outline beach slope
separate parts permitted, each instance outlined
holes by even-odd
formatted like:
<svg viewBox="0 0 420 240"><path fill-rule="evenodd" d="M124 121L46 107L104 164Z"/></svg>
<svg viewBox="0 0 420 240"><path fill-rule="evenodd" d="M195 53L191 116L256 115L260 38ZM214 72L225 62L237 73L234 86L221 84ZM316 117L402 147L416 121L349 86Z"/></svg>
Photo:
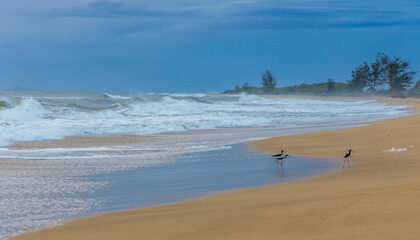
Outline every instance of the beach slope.
<svg viewBox="0 0 420 240"><path fill-rule="evenodd" d="M420 114L396 119L380 121L364 127L279 137L250 143L258 149L274 152L284 149L290 154L306 155L324 157L342 158L349 148L354 150L351 160L352 167L348 169L338 169L334 173L298 182L232 191L226 194L208 197L197 200L144 209L111 213L69 221L60 226L24 234L12 239L69 239L73 240L82 239L231 239L294 239L338 239L342 240L367 239L373 240L396 239L420 239ZM416 99L395 100L395 104L412 105L418 110L420 106L420 101ZM406 148L405 152L385 152L392 148Z"/></svg>

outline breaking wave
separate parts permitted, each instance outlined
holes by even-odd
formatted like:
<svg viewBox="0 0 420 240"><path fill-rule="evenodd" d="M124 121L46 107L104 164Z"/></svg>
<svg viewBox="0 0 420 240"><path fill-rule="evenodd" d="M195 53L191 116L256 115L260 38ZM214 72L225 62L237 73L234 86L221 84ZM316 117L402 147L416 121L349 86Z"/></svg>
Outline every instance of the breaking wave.
<svg viewBox="0 0 420 240"><path fill-rule="evenodd" d="M266 98L245 94L226 96L196 94L192 95L184 94L149 94L125 96L106 94L101 95L95 94L79 96L50 96L41 96L1 97L0 104L0 145L9 145L16 141L59 139L67 136L93 134L145 134L169 131L183 131L224 127L291 125L312 123L357 120L368 118L390 118L404 113L403 106L391 106L370 101L329 101L289 98Z"/></svg>
<svg viewBox="0 0 420 240"><path fill-rule="evenodd" d="M118 95L114 95L106 93L103 95L103 96L107 98L114 99L118 99L116 100L123 99L129 99L132 97Z"/></svg>

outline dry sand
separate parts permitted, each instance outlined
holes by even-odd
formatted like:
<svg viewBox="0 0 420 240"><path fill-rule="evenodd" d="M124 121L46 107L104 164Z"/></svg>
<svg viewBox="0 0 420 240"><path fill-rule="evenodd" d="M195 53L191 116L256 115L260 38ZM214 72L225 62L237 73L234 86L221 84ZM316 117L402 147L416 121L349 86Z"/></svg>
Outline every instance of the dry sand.
<svg viewBox="0 0 420 240"><path fill-rule="evenodd" d="M341 158L350 147L355 151L351 159L352 168L346 169L305 181L233 191L223 195L208 197L203 199L151 208L111 213L69 221L61 226L25 234L13 239L69 239L73 240L82 239L195 239L306 239L352 239L393 239L420 239L420 114L396 119L381 121L364 127L279 137L252 143L257 148L273 152L284 149L293 154ZM385 100L398 104L414 105L416 109L420 109L420 99L405 99L403 100ZM408 148L403 152L383 152L391 148Z"/></svg>

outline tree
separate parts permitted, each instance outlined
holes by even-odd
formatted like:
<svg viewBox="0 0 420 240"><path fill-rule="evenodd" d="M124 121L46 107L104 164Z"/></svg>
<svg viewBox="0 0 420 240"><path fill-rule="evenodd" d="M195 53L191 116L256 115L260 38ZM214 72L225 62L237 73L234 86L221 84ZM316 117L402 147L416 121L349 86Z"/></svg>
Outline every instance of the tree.
<svg viewBox="0 0 420 240"><path fill-rule="evenodd" d="M364 63L357 67L356 68L356 69L352 71L352 78L348 83L349 87L354 91L363 92L367 85L367 83L370 73L370 69L369 65L365 62Z"/></svg>
<svg viewBox="0 0 420 240"><path fill-rule="evenodd" d="M383 84L384 84L385 81L383 77L383 66L384 66L380 57L380 54L378 54L376 60L370 64L370 69L368 77L366 83L367 89L370 93L375 92L377 87Z"/></svg>
<svg viewBox="0 0 420 240"><path fill-rule="evenodd" d="M399 92L404 91L411 86L416 71L408 71L410 67L410 63L406 61L403 61L401 57L395 57L392 59L385 54L380 53L378 56L383 66L382 68L383 80L385 82L389 85L391 92Z"/></svg>
<svg viewBox="0 0 420 240"><path fill-rule="evenodd" d="M245 90L249 90L250 88L250 86L248 82L246 82L242 85L242 89Z"/></svg>
<svg viewBox="0 0 420 240"><path fill-rule="evenodd" d="M271 91L272 90L276 87L277 81L276 83L276 79L269 70L264 71L261 76L262 81L261 82L264 89L267 90Z"/></svg>
<svg viewBox="0 0 420 240"><path fill-rule="evenodd" d="M330 93L334 87L335 83L334 79L330 78L328 80L327 88L327 92Z"/></svg>

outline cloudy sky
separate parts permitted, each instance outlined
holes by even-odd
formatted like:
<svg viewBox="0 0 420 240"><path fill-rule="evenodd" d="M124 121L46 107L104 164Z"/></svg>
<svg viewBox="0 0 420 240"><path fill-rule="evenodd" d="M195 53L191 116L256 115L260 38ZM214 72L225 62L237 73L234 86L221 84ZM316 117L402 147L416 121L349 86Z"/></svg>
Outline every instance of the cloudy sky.
<svg viewBox="0 0 420 240"><path fill-rule="evenodd" d="M13 1L0 0L0 89L24 88L45 90L127 92L212 92L224 90L246 82L258 86L260 73L268 68L275 74L281 86L305 83L322 82L331 77L340 82L349 79L353 68L363 60L373 60L377 52L383 52L410 60L415 70L420 70L420 2L416 0L268 0L145 0L141 1L127 0L25 0Z"/></svg>

